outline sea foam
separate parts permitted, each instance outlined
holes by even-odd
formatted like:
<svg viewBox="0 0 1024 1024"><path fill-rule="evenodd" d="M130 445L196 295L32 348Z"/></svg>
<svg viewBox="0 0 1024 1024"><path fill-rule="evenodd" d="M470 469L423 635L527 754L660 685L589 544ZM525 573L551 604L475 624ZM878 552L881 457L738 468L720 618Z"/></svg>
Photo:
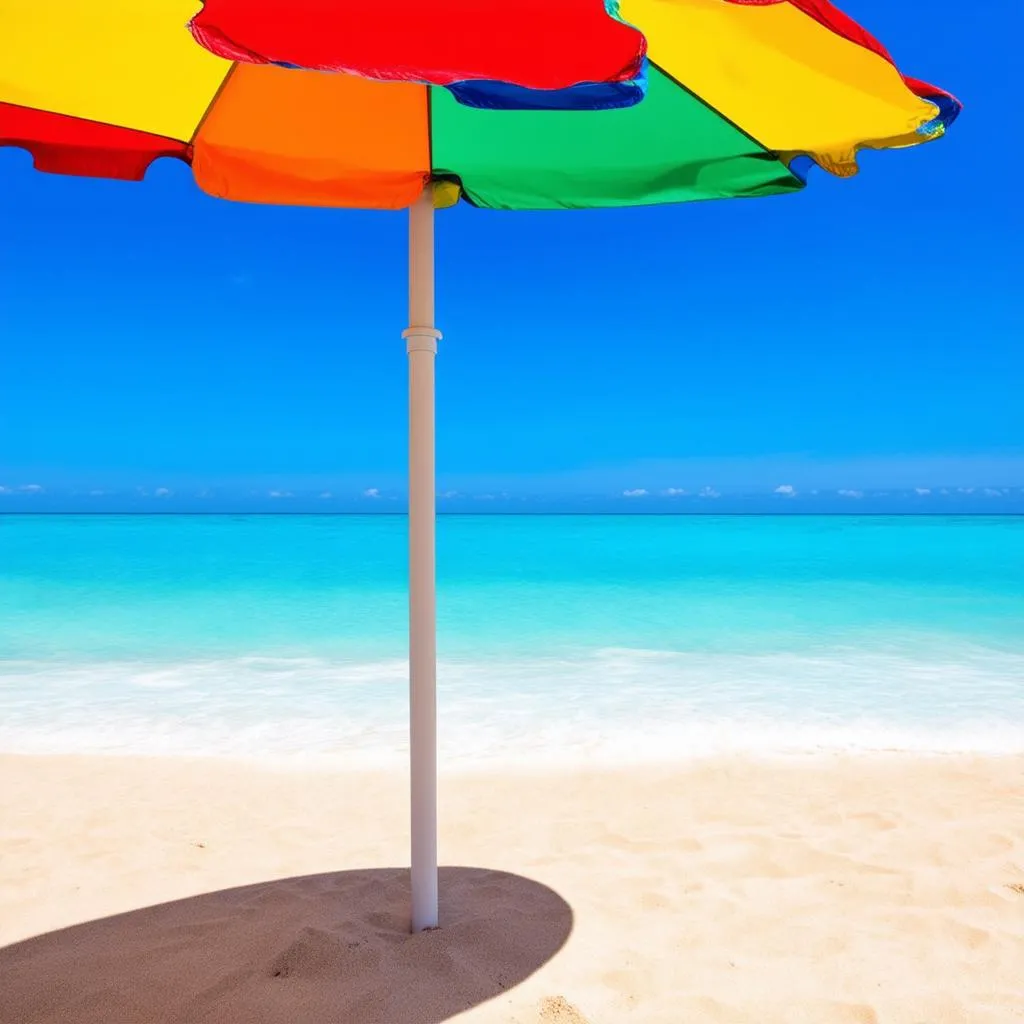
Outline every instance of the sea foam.
<svg viewBox="0 0 1024 1024"><path fill-rule="evenodd" d="M565 652L562 656L441 660L438 671L441 760L451 768L490 764L530 766L558 762L618 764L740 753L787 754L825 751L878 751L1024 753L1024 654L967 645L930 654L837 647L797 653L731 654L608 648ZM305 657L245 657L172 663L11 661L0 665L0 750L7 752L137 754L325 759L369 768L403 764L406 758L407 674L401 658L362 662Z"/></svg>

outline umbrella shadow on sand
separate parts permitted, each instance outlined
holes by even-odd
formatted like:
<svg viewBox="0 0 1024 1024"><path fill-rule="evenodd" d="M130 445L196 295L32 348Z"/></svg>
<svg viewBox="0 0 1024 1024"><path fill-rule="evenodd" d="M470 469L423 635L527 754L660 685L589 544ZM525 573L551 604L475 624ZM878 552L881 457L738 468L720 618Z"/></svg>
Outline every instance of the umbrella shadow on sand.
<svg viewBox="0 0 1024 1024"><path fill-rule="evenodd" d="M40 936L0 949L0 1023L5 1024L320 1024L438 1024L519 984L556 954L572 933L572 908L550 888L520 876L480 868L450 867L440 869L441 928L411 936L408 931L409 875L404 869L368 869L292 878L214 892L90 922Z"/></svg>

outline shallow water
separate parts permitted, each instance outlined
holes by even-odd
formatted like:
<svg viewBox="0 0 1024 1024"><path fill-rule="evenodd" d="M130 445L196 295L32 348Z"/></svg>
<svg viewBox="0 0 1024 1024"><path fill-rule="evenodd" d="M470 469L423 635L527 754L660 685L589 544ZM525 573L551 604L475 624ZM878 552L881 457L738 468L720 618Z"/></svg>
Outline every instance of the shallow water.
<svg viewBox="0 0 1024 1024"><path fill-rule="evenodd" d="M442 757L446 764L559 759L633 760L737 750L874 749L1024 751L1024 519L1008 517L927 517L445 516L439 520L439 687ZM405 752L405 518L389 516L52 516L0 518L0 750L331 756L367 763L394 763Z"/></svg>

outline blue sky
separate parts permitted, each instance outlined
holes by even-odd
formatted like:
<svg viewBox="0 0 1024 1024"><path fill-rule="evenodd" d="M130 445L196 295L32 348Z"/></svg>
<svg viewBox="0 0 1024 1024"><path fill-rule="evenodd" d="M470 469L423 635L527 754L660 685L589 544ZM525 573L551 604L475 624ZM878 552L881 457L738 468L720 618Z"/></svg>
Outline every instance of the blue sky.
<svg viewBox="0 0 1024 1024"><path fill-rule="evenodd" d="M1024 510L1024 423L1019 188L1010 180L1022 157L1011 73L1024 24L1011 3L846 1L845 9L887 42L905 72L942 84L962 98L967 109L946 139L914 150L862 155L860 177L842 182L816 170L799 196L618 211L522 214L457 209L438 216L438 318L445 335L438 363L438 460L443 509L854 510ZM206 198L180 163L158 162L140 186L33 173L27 153L0 149L0 510L212 509L317 510L401 508L405 452L405 216L398 214L249 207Z"/></svg>

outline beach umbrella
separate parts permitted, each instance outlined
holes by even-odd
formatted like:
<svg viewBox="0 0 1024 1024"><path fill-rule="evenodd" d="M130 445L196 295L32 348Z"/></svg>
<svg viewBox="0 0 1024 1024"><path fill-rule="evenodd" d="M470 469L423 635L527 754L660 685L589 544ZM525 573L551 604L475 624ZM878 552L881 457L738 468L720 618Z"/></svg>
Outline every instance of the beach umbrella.
<svg viewBox="0 0 1024 1024"><path fill-rule="evenodd" d="M36 0L5 4L0 14L0 143L27 148L38 170L138 180L158 156L188 161L200 188L218 197L260 203L409 210L409 371L410 729L412 789L412 927L417 930L437 925L435 629L434 359L440 335L434 321L433 212L462 199L478 207L514 210L597 208L776 195L802 190L813 164L842 177L856 173L858 150L905 147L940 137L961 109L950 93L901 74L883 45L825 0L439 0L430 4L408 0L209 0L197 14L195 0Z"/></svg>

